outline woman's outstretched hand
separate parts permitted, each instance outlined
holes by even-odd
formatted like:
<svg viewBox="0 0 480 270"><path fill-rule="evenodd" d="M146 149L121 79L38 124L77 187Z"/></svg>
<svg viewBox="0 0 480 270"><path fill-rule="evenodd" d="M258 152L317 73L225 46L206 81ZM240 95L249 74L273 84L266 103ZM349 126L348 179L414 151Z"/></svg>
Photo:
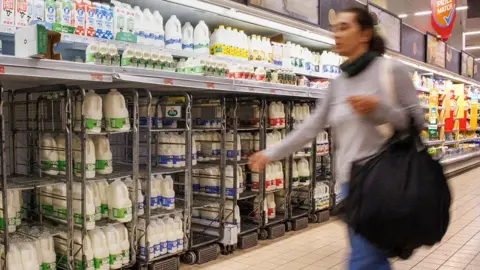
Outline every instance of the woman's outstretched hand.
<svg viewBox="0 0 480 270"><path fill-rule="evenodd" d="M270 161L270 159L262 152L258 152L254 154L249 158L249 167L253 172L257 172L258 173L263 172L263 171L265 167Z"/></svg>

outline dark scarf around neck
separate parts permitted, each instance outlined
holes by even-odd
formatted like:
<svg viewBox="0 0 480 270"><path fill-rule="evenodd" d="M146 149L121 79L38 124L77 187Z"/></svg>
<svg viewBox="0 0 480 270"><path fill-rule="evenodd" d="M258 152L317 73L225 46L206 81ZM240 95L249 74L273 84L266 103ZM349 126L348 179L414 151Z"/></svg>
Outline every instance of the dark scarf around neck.
<svg viewBox="0 0 480 270"><path fill-rule="evenodd" d="M346 62L341 65L340 68L347 76L348 77L353 77L357 75L363 71L375 58L379 56L376 52L368 51L353 61L351 62Z"/></svg>

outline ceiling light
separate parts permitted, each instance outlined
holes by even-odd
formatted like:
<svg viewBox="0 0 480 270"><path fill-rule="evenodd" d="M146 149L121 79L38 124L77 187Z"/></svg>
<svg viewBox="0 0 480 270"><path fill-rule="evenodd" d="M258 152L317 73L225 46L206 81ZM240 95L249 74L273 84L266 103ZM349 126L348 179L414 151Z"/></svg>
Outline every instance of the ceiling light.
<svg viewBox="0 0 480 270"><path fill-rule="evenodd" d="M468 46L464 48L466 49L464 50L480 50L480 46Z"/></svg>
<svg viewBox="0 0 480 270"><path fill-rule="evenodd" d="M408 14L401 14L397 16L400 18L404 18L408 17Z"/></svg>
<svg viewBox="0 0 480 270"><path fill-rule="evenodd" d="M458 11L467 10L468 8L468 6L459 6L461 7L457 7L456 10Z"/></svg>
<svg viewBox="0 0 480 270"><path fill-rule="evenodd" d="M429 15L433 12L431 11L423 11L421 12L417 12L413 14L416 16L420 16Z"/></svg>
<svg viewBox="0 0 480 270"><path fill-rule="evenodd" d="M464 35L468 36L469 35L480 35L480 31L472 31L470 32L464 32Z"/></svg>

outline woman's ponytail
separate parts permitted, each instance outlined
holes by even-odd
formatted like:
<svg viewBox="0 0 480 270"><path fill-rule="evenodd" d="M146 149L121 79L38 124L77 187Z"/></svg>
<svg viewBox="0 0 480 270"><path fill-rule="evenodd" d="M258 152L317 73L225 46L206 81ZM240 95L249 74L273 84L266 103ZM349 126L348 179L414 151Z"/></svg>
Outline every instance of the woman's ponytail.
<svg viewBox="0 0 480 270"><path fill-rule="evenodd" d="M344 10L342 12L352 13L356 15L356 20L362 30L372 30L372 37L369 43L369 50L376 53L380 55L384 54L386 51L385 42L383 38L375 31L375 26L377 23L378 19L374 13L370 14L366 9L356 7L352 7Z"/></svg>

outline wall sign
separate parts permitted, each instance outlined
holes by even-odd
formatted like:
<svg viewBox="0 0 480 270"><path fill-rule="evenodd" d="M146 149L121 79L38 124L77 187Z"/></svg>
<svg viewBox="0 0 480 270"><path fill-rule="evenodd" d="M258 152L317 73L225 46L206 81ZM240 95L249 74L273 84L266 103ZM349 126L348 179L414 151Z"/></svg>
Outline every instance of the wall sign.
<svg viewBox="0 0 480 270"><path fill-rule="evenodd" d="M338 12L347 8L353 7L366 8L366 6L360 3L355 0L319 0L319 24L322 29L329 30L331 26L335 21Z"/></svg>
<svg viewBox="0 0 480 270"><path fill-rule="evenodd" d="M451 34L456 18L456 0L431 0L431 8L432 12L431 17L431 22L433 27L442 38L445 42L448 40Z"/></svg>
<svg viewBox="0 0 480 270"><path fill-rule="evenodd" d="M435 65L440 67L445 68L446 64L445 62L446 54L446 44L435 36L429 33L427 33L427 38L426 36L427 42L426 57L426 62L429 64Z"/></svg>
<svg viewBox="0 0 480 270"><path fill-rule="evenodd" d="M387 48L397 52L401 52L401 26L402 22L400 18L393 14L373 4L369 3L368 6L368 10L375 20L376 28L377 33L381 35L385 39Z"/></svg>
<svg viewBox="0 0 480 270"><path fill-rule="evenodd" d="M318 25L318 21L319 17L318 12L319 11L318 7L319 1L317 0L249 0L248 4L252 5L284 15L300 20L314 24Z"/></svg>
<svg viewBox="0 0 480 270"><path fill-rule="evenodd" d="M424 62L426 57L425 52L425 47L426 49L425 42L426 42L424 34L407 25L402 24L401 33L401 53L406 56L420 61Z"/></svg>
<svg viewBox="0 0 480 270"><path fill-rule="evenodd" d="M461 52L455 49L451 46L447 44L446 53L446 64L445 68L450 71L459 74L461 73L460 67L461 69Z"/></svg>

